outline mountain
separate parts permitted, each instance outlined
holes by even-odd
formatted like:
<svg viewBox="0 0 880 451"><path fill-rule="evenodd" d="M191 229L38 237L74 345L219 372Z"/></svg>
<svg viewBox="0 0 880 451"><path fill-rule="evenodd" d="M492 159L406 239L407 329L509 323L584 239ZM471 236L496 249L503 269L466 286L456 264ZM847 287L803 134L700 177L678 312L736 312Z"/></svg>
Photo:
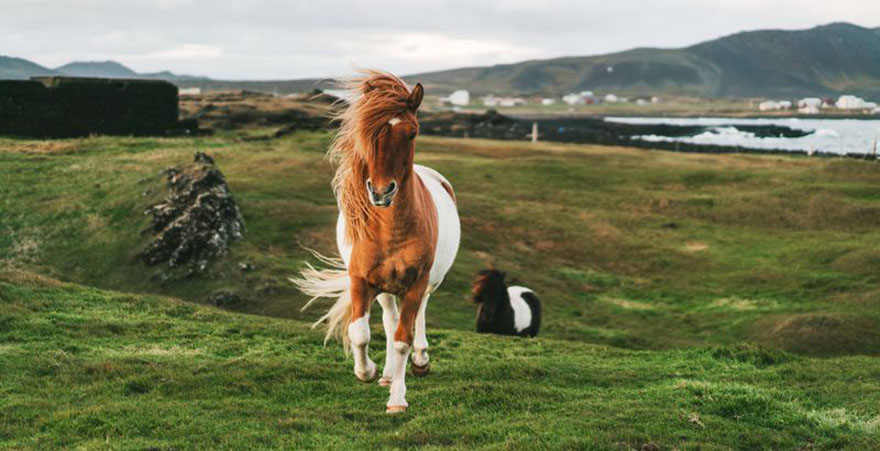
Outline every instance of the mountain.
<svg viewBox="0 0 880 451"><path fill-rule="evenodd" d="M504 93L558 95L570 91L592 90L602 93L611 92L634 95L645 95L661 93L695 95L707 97L793 96L810 95L819 96L851 93L875 98L880 97L880 29L871 29L845 23L835 23L799 31L767 30L743 32L679 49L640 48L606 55L549 59L486 67L475 67L405 76L408 81L420 80L435 91L445 92L465 88L477 94Z"/></svg>
<svg viewBox="0 0 880 451"><path fill-rule="evenodd" d="M72 62L54 69L49 69L24 59L5 56L0 56L0 79L25 79L37 76L60 76L110 78L136 78L161 79L174 82L181 81L206 81L211 80L206 77L183 75L178 75L168 71L152 73L139 73L115 61L104 61Z"/></svg>
<svg viewBox="0 0 880 451"><path fill-rule="evenodd" d="M138 73L123 65L117 62L111 61L104 61L100 62L72 62L57 68L55 70L64 75L78 77L120 78L141 78Z"/></svg>
<svg viewBox="0 0 880 451"><path fill-rule="evenodd" d="M57 75L54 71L24 59L0 55L0 79L26 79L33 76Z"/></svg>

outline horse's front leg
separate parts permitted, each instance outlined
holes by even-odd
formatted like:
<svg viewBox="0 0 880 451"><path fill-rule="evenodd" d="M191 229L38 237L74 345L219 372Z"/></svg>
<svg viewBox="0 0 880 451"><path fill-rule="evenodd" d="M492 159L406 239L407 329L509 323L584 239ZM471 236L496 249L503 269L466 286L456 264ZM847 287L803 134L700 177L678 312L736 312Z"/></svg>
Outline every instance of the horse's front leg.
<svg viewBox="0 0 880 451"><path fill-rule="evenodd" d="M395 349L394 344L394 334L397 327L399 318L396 301L393 295L385 293L378 296L377 299L383 310L383 325L386 336L386 358L382 376L379 380L379 386L389 386L392 380Z"/></svg>
<svg viewBox="0 0 880 451"><path fill-rule="evenodd" d="M427 280L423 280L413 285L402 298L400 309L400 316L394 336L394 355L392 373L392 381L390 389L390 395L387 405L386 413L401 413L405 411L408 405L405 398L406 392L405 377L406 365L413 343L413 337L415 324L427 287Z"/></svg>
<svg viewBox="0 0 880 451"><path fill-rule="evenodd" d="M364 279L352 277L351 282L351 320L348 326L348 333L351 349L354 359L354 372L359 381L370 382L376 379L377 368L374 362L368 357L368 347L370 340L369 311L371 303L376 294L374 290L370 288Z"/></svg>
<svg viewBox="0 0 880 451"><path fill-rule="evenodd" d="M414 376L421 377L427 375L430 370L430 364L427 350L429 346L426 335L426 310L431 291L429 288L425 293L420 306L418 314L415 321L415 332L411 362L411 369Z"/></svg>

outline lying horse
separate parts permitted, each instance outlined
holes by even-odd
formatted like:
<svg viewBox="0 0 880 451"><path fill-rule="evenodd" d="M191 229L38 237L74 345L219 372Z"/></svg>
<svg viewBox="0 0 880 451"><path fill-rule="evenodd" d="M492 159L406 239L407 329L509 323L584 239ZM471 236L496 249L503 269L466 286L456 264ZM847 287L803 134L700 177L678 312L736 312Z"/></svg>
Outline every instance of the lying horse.
<svg viewBox="0 0 880 451"><path fill-rule="evenodd" d="M538 332L541 320L541 304L534 292L527 288L519 286L507 286L505 282L505 274L494 269L487 269L479 272L473 284L473 302L479 304L477 319L477 333L492 333L504 335L514 335L534 337Z"/></svg>
<svg viewBox="0 0 880 451"><path fill-rule="evenodd" d="M291 281L312 298L306 307L319 297L336 298L335 304L315 325L327 320L327 339L337 334L354 355L354 373L360 381L369 382L377 378L377 366L368 356L370 337L369 314L373 299L378 300L383 310L383 324L386 336L386 361L378 384L391 387L386 413L404 412L407 408L405 380L406 364L412 349L412 371L417 377L429 372L425 318L428 298L440 285L456 257L460 239L460 224L453 191L448 181L435 170L414 164L415 145L420 126L416 114L425 92L419 83L411 91L397 76L381 72L367 72L365 76L349 83L351 102L339 115L340 129L327 155L339 165L333 181L339 210L336 232L336 240L341 259L324 259L325 263L334 263L335 268L320 270L309 267Z"/></svg>

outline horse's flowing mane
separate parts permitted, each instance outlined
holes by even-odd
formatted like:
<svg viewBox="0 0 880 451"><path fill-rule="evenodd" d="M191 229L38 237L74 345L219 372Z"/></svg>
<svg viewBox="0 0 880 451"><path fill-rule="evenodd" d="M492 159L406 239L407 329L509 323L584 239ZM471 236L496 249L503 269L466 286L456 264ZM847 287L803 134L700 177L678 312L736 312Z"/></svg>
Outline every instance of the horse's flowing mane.
<svg viewBox="0 0 880 451"><path fill-rule="evenodd" d="M334 163L338 165L333 181L333 186L339 207L346 221L347 239L351 242L372 237L372 232L368 225L372 209L364 192L367 175L367 165L376 153L376 143L378 134L384 124L396 116L405 121L407 114L413 114L410 110L407 102L409 91L405 83L396 76L385 72L369 70L362 72L361 76L339 81L349 93L349 101L347 106L333 117L340 122L340 128L330 147L327 156Z"/></svg>

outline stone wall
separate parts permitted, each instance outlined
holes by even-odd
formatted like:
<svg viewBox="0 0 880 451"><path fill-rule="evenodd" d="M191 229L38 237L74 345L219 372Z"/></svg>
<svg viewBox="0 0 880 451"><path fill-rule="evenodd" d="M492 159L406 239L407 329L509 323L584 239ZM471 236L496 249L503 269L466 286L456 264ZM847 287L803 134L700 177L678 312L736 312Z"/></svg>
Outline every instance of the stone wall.
<svg viewBox="0 0 880 451"><path fill-rule="evenodd" d="M29 80L0 80L0 135L46 138L59 138L87 136L91 134L114 135L157 135L165 133L177 125L179 113L177 86L165 81L59 77L36 77Z"/></svg>

